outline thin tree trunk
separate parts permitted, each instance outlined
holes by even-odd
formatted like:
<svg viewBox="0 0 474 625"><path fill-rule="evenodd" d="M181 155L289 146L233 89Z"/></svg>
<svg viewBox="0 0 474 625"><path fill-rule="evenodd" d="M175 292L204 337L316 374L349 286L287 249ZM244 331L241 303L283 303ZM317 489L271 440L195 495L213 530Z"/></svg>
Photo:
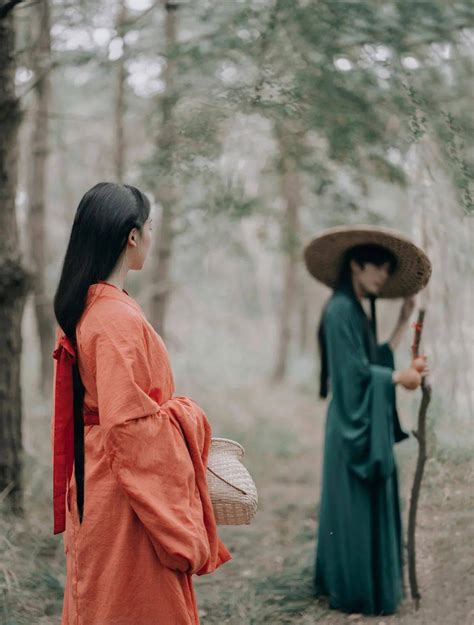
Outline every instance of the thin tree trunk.
<svg viewBox="0 0 474 625"><path fill-rule="evenodd" d="M291 335L291 321L297 290L297 282L299 243L299 226L300 186L298 172L294 160L287 153L284 131L278 132L282 167L282 193L285 203L285 219L282 230L282 238L284 245L285 258L284 281L280 311L277 356L272 378L272 382L279 382L285 377L288 360Z"/></svg>
<svg viewBox="0 0 474 625"><path fill-rule="evenodd" d="M22 342L21 325L25 302L31 279L22 262L15 207L15 200L17 187L18 129L21 118L19 103L15 95L14 77L15 73L15 37L13 13L0 20L0 500L5 500L11 509L17 513L22 512L22 402L20 376Z"/></svg>
<svg viewBox="0 0 474 625"><path fill-rule="evenodd" d="M52 382L53 369L51 355L54 344L54 322L52 301L48 296L45 282L47 245L46 236L46 211L47 165L49 150L49 116L51 89L49 70L51 63L50 18L49 0L39 0L32 8L33 14L33 40L38 42L32 54L32 66L37 82L35 88L35 101L32 116L31 154L29 162L28 188L29 208L27 224L28 236L28 246L32 267L36 273L34 284L34 306L41 353L41 374L40 385L43 396L49 395Z"/></svg>
<svg viewBox="0 0 474 625"><path fill-rule="evenodd" d="M311 340L313 338L309 323L309 300L307 291L305 287L305 284L300 271L299 298L299 347L301 354L303 354L309 351Z"/></svg>
<svg viewBox="0 0 474 625"><path fill-rule="evenodd" d="M165 31L167 58L167 63L164 74L166 88L165 92L161 97L162 118L161 127L157 142L159 177L156 192L162 211L157 243L154 249L154 260L153 264L156 268L156 286L151 297L150 309L152 322L157 331L164 337L165 333L165 320L171 293L170 275L174 233L173 228L174 209L177 197L177 192L173 179L173 160L176 137L173 116L175 101L174 84L175 62L173 58L175 53L177 21L177 5L163 0L163 4L165 11Z"/></svg>
<svg viewBox="0 0 474 625"><path fill-rule="evenodd" d="M70 150L65 136L66 132L66 125L63 120L55 123L56 128L55 141L55 152L56 156L55 161L57 163L60 182L59 186L61 193L62 217L67 224L77 202L73 187L71 172L69 165L70 159Z"/></svg>
<svg viewBox="0 0 474 625"><path fill-rule="evenodd" d="M121 56L117 61L116 88L114 108L114 126L115 130L114 137L114 170L116 181L122 184L124 180L126 147L124 126L125 104L125 83L127 74L125 64L125 41L124 41L127 12L125 1L121 0L116 23L117 34L122 37L123 43L123 52Z"/></svg>

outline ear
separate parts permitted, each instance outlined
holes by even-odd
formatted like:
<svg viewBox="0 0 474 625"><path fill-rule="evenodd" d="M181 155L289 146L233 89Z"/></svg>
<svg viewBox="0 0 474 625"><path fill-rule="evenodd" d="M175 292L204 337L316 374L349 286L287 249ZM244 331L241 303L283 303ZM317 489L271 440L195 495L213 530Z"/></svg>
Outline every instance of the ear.
<svg viewBox="0 0 474 625"><path fill-rule="evenodd" d="M138 229L134 228L130 231L128 238L128 243L133 246L137 246L137 230Z"/></svg>

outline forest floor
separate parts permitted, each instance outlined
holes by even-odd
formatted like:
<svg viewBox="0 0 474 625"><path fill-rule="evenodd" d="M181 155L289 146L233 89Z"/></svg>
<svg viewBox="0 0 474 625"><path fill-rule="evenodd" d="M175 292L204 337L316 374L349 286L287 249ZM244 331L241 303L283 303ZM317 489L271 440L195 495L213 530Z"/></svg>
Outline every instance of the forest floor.
<svg viewBox="0 0 474 625"><path fill-rule="evenodd" d="M263 388L255 387L230 391L223 397L206 397L208 415L226 415L214 423L214 434L240 440L246 449L246 463L255 478L259 491L259 510L251 526L221 528L220 534L234 558L212 575L195 578L202 625L314 625L474 625L474 526L472 490L474 481L474 451L472 447L472 432L466 445L454 447L437 440L436 451L427 462L419 509L417 539L419 583L422 595L421 608L416 611L408 593L396 615L370 618L336 612L310 596L315 547L325 405L316 401L312 390L290 385ZM59 625L64 579L64 557L61 539L51 534L50 469L42 458L49 458L49 417L40 406L27 417L25 426L27 459L26 517L22 520L0 515L0 625ZM397 448L405 529L409 495L417 450L413 437Z"/></svg>

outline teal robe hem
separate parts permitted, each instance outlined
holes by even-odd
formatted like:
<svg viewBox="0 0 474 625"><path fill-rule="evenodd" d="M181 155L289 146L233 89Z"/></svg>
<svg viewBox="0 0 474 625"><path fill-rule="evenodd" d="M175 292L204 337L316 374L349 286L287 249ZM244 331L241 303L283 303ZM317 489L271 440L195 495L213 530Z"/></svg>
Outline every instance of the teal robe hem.
<svg viewBox="0 0 474 625"><path fill-rule="evenodd" d="M327 414L315 574L315 591L317 595L328 595L330 606L345 612L355 612L371 615L393 614L403 596L402 530L400 512L397 470L393 449L394 443L408 436L401 429L397 415L395 389L392 377L394 358L388 342L374 347L377 363L370 363L364 336L364 313L357 301L344 291L336 291L326 309L323 321L328 358L329 377L332 394Z"/></svg>

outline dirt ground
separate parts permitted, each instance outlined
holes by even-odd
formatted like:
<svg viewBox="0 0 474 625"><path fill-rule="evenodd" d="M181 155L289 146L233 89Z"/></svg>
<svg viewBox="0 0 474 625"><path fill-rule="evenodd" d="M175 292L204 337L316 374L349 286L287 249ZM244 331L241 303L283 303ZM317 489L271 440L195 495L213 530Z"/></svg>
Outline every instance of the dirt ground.
<svg viewBox="0 0 474 625"><path fill-rule="evenodd" d="M372 618L338 613L311 597L311 583L314 559L325 408L308 393L296 393L290 398L282 391L278 396L279 411L261 417L261 423L252 440L247 441L247 464L255 475L260 495L259 511L251 527L222 528L221 535L233 552L235 558L213 575L198 579L197 585L203 625L258 625L262 624L327 625L359 624L396 625L474 625L474 525L472 489L474 474L473 454L467 450L438 447L436 454L426 465L417 528L418 577L422 598L421 607L417 612L407 590L407 596L397 615ZM397 448L405 531L410 490L417 451L416 441L412 438Z"/></svg>
<svg viewBox="0 0 474 625"><path fill-rule="evenodd" d="M326 625L474 625L474 536L472 488L474 473L474 453L468 446L453 448L438 442L435 453L427 463L418 518L418 570L422 599L421 608L416 612L408 594L397 615L371 618L337 613L311 597L311 579L314 560L325 404L316 401L313 389L298 387L263 387L234 389L222 396L207 396L205 408L209 415L227 415L214 423L214 435L238 439L246 449L246 463L254 476L259 490L259 509L252 526L221 528L221 536L233 554L233 560L212 575L195 578L202 625L312 625L316 623ZM49 458L49 420L42 408L27 419L27 516L23 521L0 515L0 625L59 625L64 579L64 558L61 539L52 535L49 493L49 468L38 459ZM405 524L417 442L412 438L397 448Z"/></svg>

